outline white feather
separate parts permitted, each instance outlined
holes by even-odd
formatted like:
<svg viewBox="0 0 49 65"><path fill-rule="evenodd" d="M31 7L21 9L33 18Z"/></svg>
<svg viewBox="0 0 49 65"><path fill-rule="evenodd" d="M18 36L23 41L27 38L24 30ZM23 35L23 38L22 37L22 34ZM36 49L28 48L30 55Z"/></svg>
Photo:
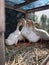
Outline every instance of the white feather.
<svg viewBox="0 0 49 65"><path fill-rule="evenodd" d="M27 38L30 42L37 42L39 39L39 35L38 37L34 31L33 32L31 28L28 29L27 27L23 27L22 31L22 35Z"/></svg>
<svg viewBox="0 0 49 65"><path fill-rule="evenodd" d="M35 27L35 31L38 36L40 36L40 38L45 40L49 40L49 36L48 32L42 29L39 29Z"/></svg>
<svg viewBox="0 0 49 65"><path fill-rule="evenodd" d="M22 37L20 30L19 32L18 26L16 30L17 31L15 31L9 35L9 36L6 40L6 44L9 45L17 44L18 40L22 40L23 39L23 35Z"/></svg>

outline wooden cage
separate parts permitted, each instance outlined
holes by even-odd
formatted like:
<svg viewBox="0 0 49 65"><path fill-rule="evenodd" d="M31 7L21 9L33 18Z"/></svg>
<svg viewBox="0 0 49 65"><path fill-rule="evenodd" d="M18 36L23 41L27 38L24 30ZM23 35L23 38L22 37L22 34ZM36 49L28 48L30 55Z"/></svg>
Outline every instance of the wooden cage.
<svg viewBox="0 0 49 65"><path fill-rule="evenodd" d="M26 0L26 2L18 5L15 5L15 7L11 6L10 6L3 1L5 0L0 0L0 65L5 65L5 50L4 37L5 25L5 8L14 9L12 10L18 11L22 13L25 13L26 16L24 17L27 17L27 13L38 11L45 10L45 9L49 9L49 5L44 6L36 8L30 10L24 11L19 9L19 7L21 7L35 1L37 0Z"/></svg>

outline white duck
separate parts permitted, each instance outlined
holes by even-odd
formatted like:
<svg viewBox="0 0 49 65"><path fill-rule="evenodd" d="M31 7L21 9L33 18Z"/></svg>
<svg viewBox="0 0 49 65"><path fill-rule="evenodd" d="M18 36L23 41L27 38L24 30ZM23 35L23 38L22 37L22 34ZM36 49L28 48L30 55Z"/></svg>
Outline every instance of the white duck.
<svg viewBox="0 0 49 65"><path fill-rule="evenodd" d="M34 30L39 37L44 40L49 40L49 33L46 31L42 29L38 29L35 25L34 29ZM39 24L37 23L34 24L37 25Z"/></svg>
<svg viewBox="0 0 49 65"><path fill-rule="evenodd" d="M18 40L22 40L23 38L22 34L21 36L21 31L19 31L19 26L17 24L17 28L13 33L12 32L6 40L6 44L9 45L17 44L18 42Z"/></svg>
<svg viewBox="0 0 49 65"><path fill-rule="evenodd" d="M32 26L33 28L34 26L33 27L31 21L29 20L26 21L27 20L24 20L25 22L23 29L22 27L22 31L21 31L23 36L31 42L37 42L38 41L40 37L32 30Z"/></svg>

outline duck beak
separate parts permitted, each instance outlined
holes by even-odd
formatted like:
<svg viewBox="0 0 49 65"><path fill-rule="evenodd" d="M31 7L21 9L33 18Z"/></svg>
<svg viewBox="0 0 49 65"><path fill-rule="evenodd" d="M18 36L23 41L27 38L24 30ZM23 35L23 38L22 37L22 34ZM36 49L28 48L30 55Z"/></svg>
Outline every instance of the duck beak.
<svg viewBox="0 0 49 65"><path fill-rule="evenodd" d="M38 28L40 28L42 26L38 23L34 23L34 26Z"/></svg>

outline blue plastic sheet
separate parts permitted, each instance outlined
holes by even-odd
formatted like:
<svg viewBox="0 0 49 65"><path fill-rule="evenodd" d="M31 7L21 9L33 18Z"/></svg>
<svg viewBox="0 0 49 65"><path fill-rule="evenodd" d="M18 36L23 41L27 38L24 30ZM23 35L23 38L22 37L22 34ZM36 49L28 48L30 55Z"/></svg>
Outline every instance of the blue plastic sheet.
<svg viewBox="0 0 49 65"><path fill-rule="evenodd" d="M46 5L49 5L49 0L38 0L34 2L33 2L21 7L20 9L25 10L33 9L34 8ZM20 4L26 2L26 0L5 0L6 2L7 3L12 6L17 5L15 4Z"/></svg>
<svg viewBox="0 0 49 65"><path fill-rule="evenodd" d="M38 7L46 5L49 5L48 2L49 4L49 0L40 0L33 2L22 7L21 8L22 10L26 10Z"/></svg>
<svg viewBox="0 0 49 65"><path fill-rule="evenodd" d="M5 0L5 2L11 5L20 4L25 2L25 0Z"/></svg>

